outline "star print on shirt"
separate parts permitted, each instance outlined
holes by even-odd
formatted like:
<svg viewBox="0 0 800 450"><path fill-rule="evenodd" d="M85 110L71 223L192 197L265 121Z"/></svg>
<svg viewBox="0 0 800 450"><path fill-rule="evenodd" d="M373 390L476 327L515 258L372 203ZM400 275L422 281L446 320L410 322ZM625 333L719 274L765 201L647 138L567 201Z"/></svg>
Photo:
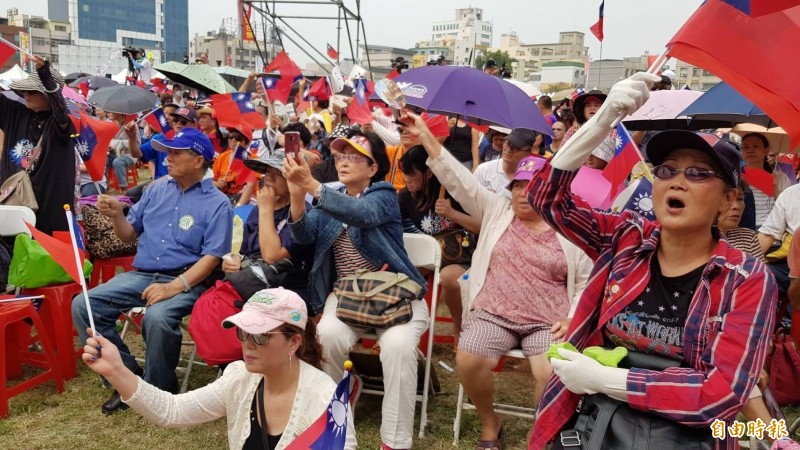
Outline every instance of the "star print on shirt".
<svg viewBox="0 0 800 450"><path fill-rule="evenodd" d="M638 306L643 306L644 304L644 302L640 300L639 302L638 300Z"/></svg>
<svg viewBox="0 0 800 450"><path fill-rule="evenodd" d="M664 306L661 306L658 308L660 312L663 312L665 310Z"/></svg>
<svg viewBox="0 0 800 450"><path fill-rule="evenodd" d="M675 291L677 292L674 292L673 296L676 298L679 298L680 296L679 292Z"/></svg>
<svg viewBox="0 0 800 450"><path fill-rule="evenodd" d="M671 307L673 311L677 311L678 309L679 308L675 305L672 305Z"/></svg>
<svg viewBox="0 0 800 450"><path fill-rule="evenodd" d="M650 293L651 291L650 287L647 287L645 291L646 293Z"/></svg>

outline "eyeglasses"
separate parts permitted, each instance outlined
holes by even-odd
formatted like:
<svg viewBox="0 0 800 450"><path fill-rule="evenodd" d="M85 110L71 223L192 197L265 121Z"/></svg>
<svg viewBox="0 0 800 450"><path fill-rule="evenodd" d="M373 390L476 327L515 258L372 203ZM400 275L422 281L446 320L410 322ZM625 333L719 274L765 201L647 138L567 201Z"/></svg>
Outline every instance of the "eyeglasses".
<svg viewBox="0 0 800 450"><path fill-rule="evenodd" d="M347 161L351 163L355 163L363 161L369 162L370 160L364 156L359 154L351 153L341 153L333 152L333 156L337 162Z"/></svg>
<svg viewBox="0 0 800 450"><path fill-rule="evenodd" d="M721 178L717 173L711 170L692 166L684 169L677 169L668 165L660 165L653 168L653 175L658 178L664 180L668 180L674 178L679 172L683 172L685 178L690 181L695 182L701 182L715 176Z"/></svg>
<svg viewBox="0 0 800 450"><path fill-rule="evenodd" d="M184 119L175 119L173 122L184 126L190 123L188 120Z"/></svg>
<svg viewBox="0 0 800 450"><path fill-rule="evenodd" d="M241 342L245 342L250 335L253 339L254 343L257 345L262 346L266 345L269 341L269 335L274 334L287 334L287 332L279 331L275 331L259 334L250 334L238 327L237 326L236 331L237 339Z"/></svg>

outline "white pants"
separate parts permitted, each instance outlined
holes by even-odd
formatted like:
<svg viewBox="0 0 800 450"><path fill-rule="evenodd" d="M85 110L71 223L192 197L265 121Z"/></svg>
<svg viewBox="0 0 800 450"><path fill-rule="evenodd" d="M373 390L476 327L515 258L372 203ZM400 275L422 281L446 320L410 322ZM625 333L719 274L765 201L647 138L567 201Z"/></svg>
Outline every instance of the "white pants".
<svg viewBox="0 0 800 450"><path fill-rule="evenodd" d="M400 449L411 449L412 443L417 384L417 347L422 333L426 330L428 322L428 308L424 300L412 301L412 319L408 323L377 331L384 378L384 397L382 407L381 437L383 442L391 448ZM352 347L367 330L350 326L340 321L335 314L338 300L332 292L327 298L322 317L318 325L318 332L325 360L322 365L323 370L335 380L340 380L343 375L343 365L347 358Z"/></svg>

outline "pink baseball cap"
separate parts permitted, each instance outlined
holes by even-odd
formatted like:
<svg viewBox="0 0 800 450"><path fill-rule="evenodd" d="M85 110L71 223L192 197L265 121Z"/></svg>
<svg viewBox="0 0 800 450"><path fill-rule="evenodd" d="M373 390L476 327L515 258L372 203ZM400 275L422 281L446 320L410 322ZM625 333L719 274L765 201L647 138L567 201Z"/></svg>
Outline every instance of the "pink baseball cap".
<svg viewBox="0 0 800 450"><path fill-rule="evenodd" d="M521 180L526 181L530 181L546 164L546 159L536 156L528 156L521 160L513 178L507 186L507 190L512 190L515 181Z"/></svg>
<svg viewBox="0 0 800 450"><path fill-rule="evenodd" d="M250 334L259 334L271 331L283 324L288 324L304 329L308 320L306 304L297 294L292 291L280 287L271 289L264 289L257 292L246 302L241 312L229 317L221 323L224 328L238 327Z"/></svg>

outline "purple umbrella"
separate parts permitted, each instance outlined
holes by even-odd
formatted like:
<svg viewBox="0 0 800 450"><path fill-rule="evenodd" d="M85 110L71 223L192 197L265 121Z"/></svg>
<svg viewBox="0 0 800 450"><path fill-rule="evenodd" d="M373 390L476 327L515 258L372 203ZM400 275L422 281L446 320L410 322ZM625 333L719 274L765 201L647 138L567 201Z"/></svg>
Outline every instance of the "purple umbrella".
<svg viewBox="0 0 800 450"><path fill-rule="evenodd" d="M497 125L513 129L522 128L540 132L552 136L551 128L532 99L518 87L476 69L460 66L425 66L409 70L394 78L404 95L408 106L432 113L457 115L472 123L480 125Z"/></svg>

